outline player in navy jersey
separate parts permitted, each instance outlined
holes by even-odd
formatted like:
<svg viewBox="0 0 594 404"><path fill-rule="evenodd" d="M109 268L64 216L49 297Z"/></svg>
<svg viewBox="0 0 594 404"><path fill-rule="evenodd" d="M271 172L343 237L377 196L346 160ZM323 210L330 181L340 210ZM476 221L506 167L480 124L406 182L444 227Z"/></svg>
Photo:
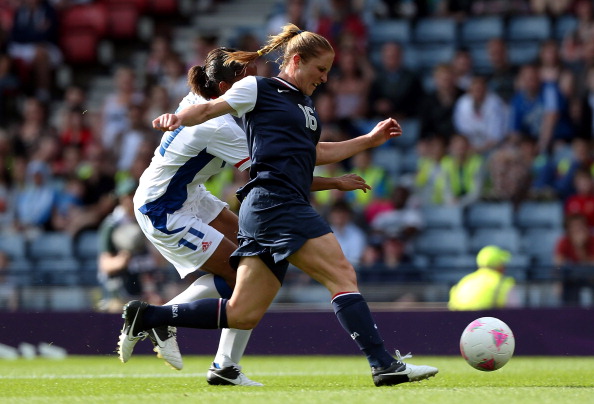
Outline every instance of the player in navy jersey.
<svg viewBox="0 0 594 404"><path fill-rule="evenodd" d="M125 329L128 335L133 336L153 327L166 325L199 328L228 328L250 329L258 324L280 288L290 262L326 287L339 322L366 355L375 385L381 386L421 380L435 375L438 371L435 367L413 365L403 362L398 352L396 360L386 349L365 300L359 293L354 269L345 257L329 226L314 209L309 202L314 166L339 161L364 149L377 146L401 134L401 128L393 118L378 123L370 133L344 142L334 143L318 143L320 132L319 121L310 98L316 87L325 82L334 59L334 50L324 37L289 24L257 52L235 52L228 55L227 63L237 62L246 65L262 55L278 49L283 52L280 76L272 78L247 77L235 83L232 88L219 98L200 105L192 105L175 114L164 114L153 121L153 126L167 131L203 123L215 117L230 113L244 118L251 160L250 181L237 192L242 202L239 215L239 246L232 256L233 262L238 264L237 281L231 299L201 299L191 303L157 307L140 301L131 301L124 307Z"/></svg>
<svg viewBox="0 0 594 404"><path fill-rule="evenodd" d="M165 134L150 164L141 177L134 199L136 218L145 235L162 254L178 271L182 278L199 268L212 273L201 277L167 304L187 303L201 298L230 297L237 271L229 265L229 256L237 247L238 218L224 203L207 191L203 184L212 176L220 172L228 165L243 170L250 166L250 162L245 133L230 115L224 115L200 125L188 127ZM195 66L188 72L188 81L192 91L182 101L178 109L219 97L236 81L247 75L256 73L253 64L244 65L237 63L223 64L230 49L218 48L209 53L204 66ZM228 384L250 386L262 385L246 377L238 365L249 339L251 330L224 329L213 365L206 376L210 384ZM121 362L128 362L136 343L147 336L153 341L156 353L172 367L179 370L184 366L177 342L175 327L159 327L148 331L143 335L130 338L125 334L120 335L118 351ZM344 191L369 188L360 176L349 174L335 178L315 178L315 186L321 189L334 188Z"/></svg>

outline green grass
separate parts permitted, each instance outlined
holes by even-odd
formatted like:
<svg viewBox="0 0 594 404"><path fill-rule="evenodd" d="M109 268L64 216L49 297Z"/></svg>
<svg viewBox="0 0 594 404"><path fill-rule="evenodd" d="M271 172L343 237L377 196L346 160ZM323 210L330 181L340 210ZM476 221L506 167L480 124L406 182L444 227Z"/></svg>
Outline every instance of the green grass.
<svg viewBox="0 0 594 404"><path fill-rule="evenodd" d="M116 357L69 357L63 360L36 359L0 360L0 404L17 403L154 403L163 404L202 403L249 404L253 403L290 404L350 404L369 403L444 404L489 403L506 404L516 403L561 404L594 403L594 357L515 357L502 369L489 373L474 370L459 357L414 357L410 363L435 365L441 370L437 377L418 383L378 388L373 385L365 359L361 357L299 357L247 356L242 362L245 372L253 379L264 383L266 387L256 388L220 386L208 386L204 375L212 357L186 356L183 371L171 370L153 356L134 356L127 365L120 363Z"/></svg>

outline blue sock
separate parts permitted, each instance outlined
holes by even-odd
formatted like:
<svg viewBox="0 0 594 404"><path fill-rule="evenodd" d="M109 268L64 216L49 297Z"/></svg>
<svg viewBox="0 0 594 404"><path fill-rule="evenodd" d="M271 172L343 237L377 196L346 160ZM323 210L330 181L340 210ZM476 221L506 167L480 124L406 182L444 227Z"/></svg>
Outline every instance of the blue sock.
<svg viewBox="0 0 594 404"><path fill-rule="evenodd" d="M223 299L207 298L188 303L160 306L149 305L144 311L142 320L145 329L168 325L192 328L207 329L228 328L226 312L226 307L227 299Z"/></svg>
<svg viewBox="0 0 594 404"><path fill-rule="evenodd" d="M361 351L365 353L371 367L388 367L395 359L386 350L382 339L378 331L367 304L361 294L353 292L354 293L340 294L333 298L332 303L336 316L343 327L358 345Z"/></svg>
<svg viewBox="0 0 594 404"><path fill-rule="evenodd" d="M217 275L214 275L213 280L214 278L214 283L217 290L217 291L221 297L226 299L230 299L233 291L229 286L225 280L221 277Z"/></svg>

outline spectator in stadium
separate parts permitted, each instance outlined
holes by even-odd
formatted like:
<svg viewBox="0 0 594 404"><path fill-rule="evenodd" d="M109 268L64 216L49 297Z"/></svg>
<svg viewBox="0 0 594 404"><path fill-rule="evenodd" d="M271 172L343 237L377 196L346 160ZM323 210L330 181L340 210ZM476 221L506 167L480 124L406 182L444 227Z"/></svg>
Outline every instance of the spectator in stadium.
<svg viewBox="0 0 594 404"><path fill-rule="evenodd" d="M50 125L48 121L48 106L35 98L29 97L24 100L20 113L21 117L19 122L10 129L9 131L13 140L13 151L16 156L25 158L27 160L31 159L34 153L37 149L42 138L46 136L56 136L55 128Z"/></svg>
<svg viewBox="0 0 594 404"><path fill-rule="evenodd" d="M188 92L189 88L187 84L185 67L179 55L173 52L164 63L164 70L159 84L166 88L170 99L175 104L181 101Z"/></svg>
<svg viewBox="0 0 594 404"><path fill-rule="evenodd" d="M440 175L436 180L435 186L439 203L458 206L465 207L475 202L481 197L483 190L485 171L484 157L473 150L468 139L462 135L458 134L452 137L449 145L448 152L440 161L441 168Z"/></svg>
<svg viewBox="0 0 594 404"><path fill-rule="evenodd" d="M580 167L575 173L573 177L576 193L569 196L565 202L564 207L564 211L566 216L574 214L580 214L586 217L589 226L594 230L594 181L592 177L592 173L588 170Z"/></svg>
<svg viewBox="0 0 594 404"><path fill-rule="evenodd" d="M457 100L454 109L453 120L457 133L464 135L469 141L474 151L486 156L493 150L505 141L508 125L508 109L503 100L496 94L488 90L486 79L480 76L474 76L471 81L468 91Z"/></svg>
<svg viewBox="0 0 594 404"><path fill-rule="evenodd" d="M381 63L376 72L374 81L372 83L369 95L370 116L374 118L381 118L394 117L397 119L402 119L416 116L418 112L418 106L423 98L424 94L423 86L419 77L415 72L404 66L403 61L403 50L400 44L393 42L388 42L382 45L381 52Z"/></svg>
<svg viewBox="0 0 594 404"><path fill-rule="evenodd" d="M558 17L567 14L567 13L574 2L574 0L530 0L530 8L532 13L539 14L543 14L554 17Z"/></svg>
<svg viewBox="0 0 594 404"><path fill-rule="evenodd" d="M483 199L495 201L509 201L516 206L526 199L552 199L556 197L553 187L550 159L545 155L539 156L535 140L528 137L520 139L518 145L509 145L497 148L487 160L486 169L485 189L482 196Z"/></svg>
<svg viewBox="0 0 594 404"><path fill-rule="evenodd" d="M27 89L28 93L46 102L51 100L53 81L53 70L62 62L62 53L57 45L59 25L59 20L55 9L48 1L40 0L24 0L18 6L15 12L8 45L8 53L21 65L21 75L27 79L25 84L29 85Z"/></svg>
<svg viewBox="0 0 594 404"><path fill-rule="evenodd" d="M554 82L558 83L563 68L563 64L561 58L560 50L558 42L554 38L541 43L537 63L539 67L539 74L542 82Z"/></svg>
<svg viewBox="0 0 594 404"><path fill-rule="evenodd" d="M367 28L359 12L357 12L352 0L330 0L328 10L322 10L317 20L317 25L314 29L315 32L327 38L336 51L336 59L338 63L341 57L340 52L345 46L349 47L352 46L358 54L362 57L367 54L367 43L368 35Z"/></svg>
<svg viewBox="0 0 594 404"><path fill-rule="evenodd" d="M93 133L87 123L84 111L81 107L72 106L63 116L63 124L59 133L60 142L63 147L73 146L79 148L81 152L81 155L86 155L88 149L90 145L94 140Z"/></svg>
<svg viewBox="0 0 594 404"><path fill-rule="evenodd" d="M58 191L52 181L52 174L49 165L42 161L34 160L28 163L27 168L27 175L25 185L23 189L18 191L15 198L16 218L17 229L28 236L33 236L41 232L51 230L52 228L52 218L57 201Z"/></svg>
<svg viewBox="0 0 594 404"><path fill-rule="evenodd" d="M505 275L506 267L511 258L511 253L494 245L489 245L482 248L478 253L476 259L478 269L462 278L458 283L451 288L448 306L449 310L484 310L519 306L517 293L514 289L515 283L514 278Z"/></svg>
<svg viewBox="0 0 594 404"><path fill-rule="evenodd" d="M578 129L578 136L587 139L594 139L594 106L590 101L594 96L594 65L588 69L587 76L585 94L580 98L579 117L579 122L577 123Z"/></svg>
<svg viewBox="0 0 594 404"><path fill-rule="evenodd" d="M150 271L156 268L156 261L149 248L148 241L144 236L134 217L134 207L132 199L137 186L136 181L128 180L120 183L116 189L118 204L114 209L102 222L99 228L98 265L98 278L101 284L104 296L99 304L100 311L113 312L119 312L126 301L136 298L143 298L158 304L160 300L156 300L148 293L155 288L150 286L152 282Z"/></svg>
<svg viewBox="0 0 594 404"><path fill-rule="evenodd" d="M353 48L343 48L341 52L341 58L337 65L333 70L329 78L327 86L334 95L336 104L336 115L338 119L342 119L355 120L364 118L367 114L369 89L371 83L373 79L373 71L369 61Z"/></svg>
<svg viewBox="0 0 594 404"><path fill-rule="evenodd" d="M151 120L148 118L151 118L171 111L175 106L171 101L168 93L166 88L160 85L154 85L149 88L148 93L148 98L146 103L145 118L147 122Z"/></svg>
<svg viewBox="0 0 594 404"><path fill-rule="evenodd" d="M515 91L515 83L517 74L517 70L509 61L507 43L501 38L494 38L488 41L487 48L488 56L490 63L491 71L488 77L488 83L489 89L499 95L508 105L511 100Z"/></svg>
<svg viewBox="0 0 594 404"><path fill-rule="evenodd" d="M467 48L458 48L455 53L451 63L454 80L455 83L458 88L463 91L468 91L474 76L474 70L472 58L470 52Z"/></svg>
<svg viewBox="0 0 594 404"><path fill-rule="evenodd" d="M365 193L354 191L347 192L346 198L350 203L356 215L361 216L365 219L365 223L369 225L376 213L375 204L380 201L388 199L391 193L393 183L387 171L373 161L373 150L368 149L358 153L352 157L352 167L351 172L365 179L371 190Z"/></svg>
<svg viewBox="0 0 594 404"><path fill-rule="evenodd" d="M144 142L149 142L151 146L156 146L158 137L154 130L146 124L145 116L145 108L141 105L132 105L128 111L128 117L129 125L128 129L124 131L117 136L110 152L118 159L116 164L118 172L129 172L134 162L139 156L139 151ZM154 150L154 147L148 148Z"/></svg>
<svg viewBox="0 0 594 404"><path fill-rule="evenodd" d="M82 201L80 208L73 212L65 230L70 234L75 235L83 229L97 229L104 218L113 210L117 203L114 193L115 185L115 163L112 158L110 153L98 143L96 142L90 144L86 158L80 165L77 171L77 175L81 179L83 184Z"/></svg>
<svg viewBox="0 0 594 404"><path fill-rule="evenodd" d="M435 135L420 139L417 145L417 151L419 156L417 162L417 169L414 175L414 195L421 205L439 204L443 203L438 184L443 175L443 170L441 162L447 153L449 141L445 136Z"/></svg>
<svg viewBox="0 0 594 404"><path fill-rule="evenodd" d="M281 8L269 17L267 23L267 35L273 35L280 31L283 26L289 23L308 29L313 29L311 18L308 18L307 9L308 4L307 0L285 0Z"/></svg>
<svg viewBox="0 0 594 404"><path fill-rule="evenodd" d="M568 156L563 156L555 162L554 186L558 197L564 201L571 195L575 194L576 190L574 186L574 177L576 172L580 169L586 170L591 173L594 172L594 151L592 148L592 140L583 138L575 138L572 143L571 148L571 154Z"/></svg>
<svg viewBox="0 0 594 404"><path fill-rule="evenodd" d="M561 47L561 54L564 62L573 67L583 56L585 46L594 36L594 6L590 0L575 0L572 8L577 22L576 27L573 31L568 33L562 40Z"/></svg>
<svg viewBox="0 0 594 404"><path fill-rule="evenodd" d="M418 206L415 205L409 188L403 185L397 185L392 192L390 200L392 208L376 215L371 223L371 227L372 233L378 236L383 240L387 240L398 241L402 248L402 253L398 262L402 261L402 257L406 254L410 257L412 255L413 243L419 232L423 230L424 226L423 218ZM394 255L391 260L395 260Z"/></svg>
<svg viewBox="0 0 594 404"><path fill-rule="evenodd" d="M158 35L151 38L150 49L147 59L145 63L145 71L149 85L157 84L162 82L166 74L166 65L169 58L174 57L174 52L170 44L170 40L164 35Z"/></svg>
<svg viewBox="0 0 594 404"><path fill-rule="evenodd" d="M0 47L0 125L6 127L14 120L17 115L17 102L21 84L19 78L14 74L12 61L8 54L3 53Z"/></svg>
<svg viewBox="0 0 594 404"><path fill-rule="evenodd" d="M118 134L124 132L129 128L128 109L134 105L140 105L144 100L144 94L137 88L136 81L136 76L135 72L132 68L121 66L116 69L113 76L115 87L113 91L107 95L103 101L101 117L101 129L99 141L103 147L109 149L113 146Z"/></svg>
<svg viewBox="0 0 594 404"><path fill-rule="evenodd" d="M334 234L344 253L347 260L356 268L360 263L363 252L366 246L366 236L364 231L354 221L353 211L349 203L343 200L339 200L332 205L328 214L328 222Z"/></svg>
<svg viewBox="0 0 594 404"><path fill-rule="evenodd" d="M326 286L332 297L332 303L339 321L367 356L375 385L391 385L429 378L439 370L428 366L415 366L396 360L386 351L365 301L358 291L354 269L346 259L328 225L312 208L308 199L314 165L337 161L353 152L379 145L402 132L394 119L383 120L369 134L341 143L318 143L320 130L310 97L318 85L326 82L334 57L333 48L325 38L288 24L280 34L270 38L264 48L255 52L229 53L228 60L246 64L276 49L283 51L281 74L274 78L247 77L235 83L231 89L217 99L198 106L194 105L175 114L167 114L152 121L156 128L174 130L181 125L199 125L210 117L233 113L239 116L247 115L248 145L258 145L250 149L252 164L249 183L237 192L242 200L239 231L240 247L232 254L232 260L239 258L237 285L230 300L202 299L192 303L178 305L177 317L171 318L171 307L154 307L141 302L131 302L126 306L124 335L135 337L139 332L152 326L175 325L199 328L237 327L249 329L257 324L278 292L290 262ZM307 235L296 229L307 228ZM280 241L279 234L288 235ZM286 141L278 142L278 135ZM304 115L307 123L303 125Z"/></svg>
<svg viewBox="0 0 594 404"><path fill-rule="evenodd" d="M570 143L574 135L571 119L568 114L568 109L564 107L568 101L561 92L557 84L553 82L542 82L537 65L530 64L521 66L518 81L518 88L511 102L511 137L516 140L522 136L530 136L538 140L539 151L551 153L556 147L554 146Z"/></svg>
<svg viewBox="0 0 594 404"><path fill-rule="evenodd" d="M594 293L594 236L588 223L588 219L582 214L571 214L565 217L564 229L564 233L557 242L553 257L553 261L561 276L561 295L563 303L567 305L579 305L581 301L580 292L584 289L588 289Z"/></svg>
<svg viewBox="0 0 594 404"><path fill-rule="evenodd" d="M423 138L435 136L442 136L448 139L456 132L453 119L454 106L459 97L462 95L462 91L455 85L453 73L450 65L446 64L439 64L433 70L434 90L430 91L424 98L420 107L420 115L421 127L420 136Z"/></svg>

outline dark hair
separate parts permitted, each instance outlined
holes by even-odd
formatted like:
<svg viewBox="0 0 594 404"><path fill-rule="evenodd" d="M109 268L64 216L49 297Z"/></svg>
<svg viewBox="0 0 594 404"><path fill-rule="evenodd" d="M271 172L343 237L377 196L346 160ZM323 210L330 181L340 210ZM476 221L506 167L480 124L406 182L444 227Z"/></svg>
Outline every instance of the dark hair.
<svg viewBox="0 0 594 404"><path fill-rule="evenodd" d="M221 95L218 85L221 82L232 84L245 68L244 64L232 61L226 65L225 63L229 54L237 51L231 48L219 47L209 52L203 66L193 66L188 73L188 84L192 91L207 99L215 98Z"/></svg>

